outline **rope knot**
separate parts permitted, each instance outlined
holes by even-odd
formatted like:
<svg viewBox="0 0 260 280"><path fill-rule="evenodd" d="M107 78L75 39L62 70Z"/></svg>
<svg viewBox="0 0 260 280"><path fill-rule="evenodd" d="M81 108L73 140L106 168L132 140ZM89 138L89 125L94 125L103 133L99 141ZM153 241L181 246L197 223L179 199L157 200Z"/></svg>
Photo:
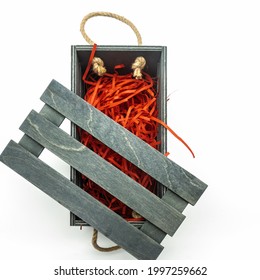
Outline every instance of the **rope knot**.
<svg viewBox="0 0 260 280"><path fill-rule="evenodd" d="M95 73L99 76L101 76L106 73L106 68L104 67L104 63L102 59L98 57L94 57L92 61L93 71Z"/></svg>
<svg viewBox="0 0 260 280"><path fill-rule="evenodd" d="M132 213L132 217L135 218L142 218L142 216L140 214L133 210Z"/></svg>
<svg viewBox="0 0 260 280"><path fill-rule="evenodd" d="M134 60L136 61L132 64L132 69L134 70L133 77L135 77L137 79L142 79L142 72L141 72L144 67L145 67L146 63L146 61L144 57L138 57Z"/></svg>

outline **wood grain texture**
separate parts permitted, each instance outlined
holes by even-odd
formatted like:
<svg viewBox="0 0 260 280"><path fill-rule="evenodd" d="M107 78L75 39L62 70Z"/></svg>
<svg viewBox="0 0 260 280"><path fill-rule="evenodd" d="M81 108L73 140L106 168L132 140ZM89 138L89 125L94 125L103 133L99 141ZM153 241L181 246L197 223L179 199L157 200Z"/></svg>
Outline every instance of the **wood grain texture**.
<svg viewBox="0 0 260 280"><path fill-rule="evenodd" d="M166 203L171 206L172 206L181 213L185 208L188 204L188 203L170 190L168 189L161 199ZM142 226L141 226L140 230L146 234L148 236L155 240L156 242L161 243L164 238L165 238L166 234L166 233L159 228L147 221L146 220Z"/></svg>
<svg viewBox="0 0 260 280"><path fill-rule="evenodd" d="M156 259L164 248L162 246L150 238L109 209L89 195L62 175L34 156L14 141L10 141L0 157L0 160L5 164L41 190L64 206L83 220L88 223L114 242L119 245L135 257L139 259Z"/></svg>
<svg viewBox="0 0 260 280"><path fill-rule="evenodd" d="M44 147L35 141L31 138L26 135L23 135L23 136L19 142L20 145L37 157L39 157L42 152L44 148ZM57 126L60 126L61 124L65 118L65 117L49 106L45 104L42 109L41 108L40 114Z"/></svg>
<svg viewBox="0 0 260 280"><path fill-rule="evenodd" d="M32 111L28 116L21 126L20 129L30 137L48 149L70 165L106 190L159 228L170 235L174 234L184 219L185 216L172 207L165 203L158 197L149 191L98 155L83 145L78 141L66 133L34 111Z"/></svg>
<svg viewBox="0 0 260 280"><path fill-rule="evenodd" d="M62 114L101 141L109 147L121 155L144 171L168 188L193 205L195 204L205 190L207 185L190 173L169 159L114 121L60 84L57 81L53 80L43 94L40 99Z"/></svg>

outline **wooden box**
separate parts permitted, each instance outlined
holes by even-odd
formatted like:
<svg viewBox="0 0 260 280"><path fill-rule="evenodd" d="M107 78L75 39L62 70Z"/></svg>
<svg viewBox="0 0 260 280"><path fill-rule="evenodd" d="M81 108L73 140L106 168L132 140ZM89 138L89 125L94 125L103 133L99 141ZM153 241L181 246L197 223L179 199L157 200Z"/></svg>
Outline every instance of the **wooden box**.
<svg viewBox="0 0 260 280"><path fill-rule="evenodd" d="M158 113L158 118L167 123L167 86L166 66L167 58L166 60L167 50L165 46L98 46L95 56L99 57L103 59L108 73L114 73L114 65L123 64L126 66L123 71L122 74L130 73L132 64L138 56L143 56L146 60L146 64L144 71L152 77L157 77L158 81L157 86L158 86L157 90L159 93L159 97L157 101ZM86 68L92 50L92 46L71 46L71 90L81 97L83 97L86 91L85 83L82 81L82 77ZM167 149L167 130L161 126L158 127L158 141L161 141L159 151L164 154ZM72 167L71 169L71 181L80 187L82 187L80 173ZM87 224L71 212L70 219L71 226L80 226ZM165 187L157 182L156 193L157 196L162 197L165 191ZM71 134L74 138L79 139L76 125L71 122ZM139 227L143 224L143 221L129 222Z"/></svg>

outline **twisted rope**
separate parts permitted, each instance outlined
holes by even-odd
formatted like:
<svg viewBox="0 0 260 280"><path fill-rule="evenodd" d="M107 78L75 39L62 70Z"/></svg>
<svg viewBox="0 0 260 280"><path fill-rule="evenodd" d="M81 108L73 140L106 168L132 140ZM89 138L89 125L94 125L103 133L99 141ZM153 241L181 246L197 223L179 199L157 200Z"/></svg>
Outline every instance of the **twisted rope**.
<svg viewBox="0 0 260 280"><path fill-rule="evenodd" d="M145 67L146 63L146 62L145 58L140 56L136 58L134 63L132 65L132 69L134 70L133 77L135 77L137 79L142 79L142 72L141 72L144 67Z"/></svg>
<svg viewBox="0 0 260 280"><path fill-rule="evenodd" d="M142 39L140 34L138 30L134 24L129 20L124 17L113 13L107 12L94 12L87 14L82 20L82 21L80 25L80 29L81 33L84 38L90 45L94 45L94 43L86 33L85 30L85 25L88 20L93 17L100 16L110 17L118 20L128 25L134 32L137 38L138 44L138 45L142 45Z"/></svg>
<svg viewBox="0 0 260 280"><path fill-rule="evenodd" d="M92 66L93 72L97 74L99 76L101 76L106 73L106 68L104 67L104 63L102 59L98 57L94 57L92 61Z"/></svg>
<svg viewBox="0 0 260 280"><path fill-rule="evenodd" d="M104 252L111 252L119 249L122 247L118 246L118 245L106 248L102 247L97 244L98 232L96 229L93 229L92 242L93 247L99 251Z"/></svg>

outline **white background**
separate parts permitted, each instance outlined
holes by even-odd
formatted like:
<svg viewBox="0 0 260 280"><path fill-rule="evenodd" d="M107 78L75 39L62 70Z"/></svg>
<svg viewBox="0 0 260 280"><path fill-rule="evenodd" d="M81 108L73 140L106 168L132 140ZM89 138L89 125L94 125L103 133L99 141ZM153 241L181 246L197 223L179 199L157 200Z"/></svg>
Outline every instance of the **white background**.
<svg viewBox="0 0 260 280"><path fill-rule="evenodd" d="M196 154L196 159L192 158L184 146L172 137L168 135L168 147L170 158L208 184L208 188L195 207L188 206L184 213L187 217L174 237L166 237L162 244L165 248L159 260L258 260L260 251L259 160L259 145L260 45L260 9L257 1L165 1L116 1L112 0L86 1L49 1L10 0L0 2L0 27L1 31L0 58L1 79L0 120L1 128L0 153L11 139L18 142L22 135L18 128L31 109L40 110L43 105L39 99L44 90L53 78L70 88L70 45L86 44L79 31L80 22L85 14L95 11L108 11L120 14L131 20L138 28L143 38L143 45L164 45L168 47L168 93L170 97L168 104L168 124L187 141ZM69 212L11 170L1 163L0 168L0 258L4 260L119 260L134 260L132 256L122 250L107 254L98 252L91 245L92 228L69 227ZM129 27L113 19L99 17L88 22L86 28L91 38L98 44L135 45L137 40ZM69 178L69 166L44 151L41 158ZM100 244L106 246L112 243L100 235ZM69 121L61 126L69 133Z"/></svg>

